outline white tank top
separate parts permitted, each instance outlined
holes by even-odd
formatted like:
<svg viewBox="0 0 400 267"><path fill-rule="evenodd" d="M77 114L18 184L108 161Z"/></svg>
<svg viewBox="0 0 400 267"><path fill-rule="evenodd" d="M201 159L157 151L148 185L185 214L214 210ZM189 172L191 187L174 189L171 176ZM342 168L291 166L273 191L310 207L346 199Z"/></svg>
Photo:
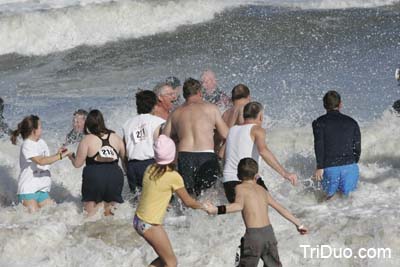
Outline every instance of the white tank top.
<svg viewBox="0 0 400 267"><path fill-rule="evenodd" d="M154 152L153 148L154 140L154 132L165 120L159 117L155 116L151 114L141 114L132 118L125 123L123 127L123 131L124 139L126 143L126 152L129 160L145 160L149 159L154 158Z"/></svg>
<svg viewBox="0 0 400 267"><path fill-rule="evenodd" d="M223 173L223 182L235 181L239 180L237 176L237 168L239 161L243 158L250 157L259 163L259 152L254 142L251 138L251 129L256 124L246 124L244 125L236 125L232 127L229 131L226 141L225 162Z"/></svg>

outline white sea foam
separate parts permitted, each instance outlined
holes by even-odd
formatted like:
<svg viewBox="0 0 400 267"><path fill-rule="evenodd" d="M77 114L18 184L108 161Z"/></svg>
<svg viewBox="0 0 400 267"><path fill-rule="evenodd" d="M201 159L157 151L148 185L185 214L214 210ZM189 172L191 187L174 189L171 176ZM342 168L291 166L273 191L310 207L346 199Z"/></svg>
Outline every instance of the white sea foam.
<svg viewBox="0 0 400 267"><path fill-rule="evenodd" d="M323 0L302 0L298 1L292 0L281 1L271 0L260 1L240 0L233 1L225 0L214 1L210 0L167 1L121 0L117 1L99 0L70 0L58 1L46 0L40 1L0 0L0 55L12 53L27 55L42 55L70 49L80 45L101 45L108 42L142 37L175 30L180 26L201 23L213 19L215 15L227 9L249 4L260 5L274 5L307 9L329 9L336 8L373 7L392 4L400 1L396 0L349 0L345 1Z"/></svg>
<svg viewBox="0 0 400 267"><path fill-rule="evenodd" d="M399 166L395 164L399 156L398 145L390 141L400 131L399 118L390 111L386 111L381 118L375 121L362 125L363 151L360 163L361 178L357 191L348 199L338 199L331 202L319 203L315 191L306 190L300 181L298 187L293 187L264 164L261 165L261 172L273 196L301 219L310 229L310 235L300 236L291 224L278 215L275 211L271 211L271 220L278 240L281 259L284 266L398 266L400 262L398 256L400 244L398 198L400 193ZM131 225L134 209L129 201L119 206L113 218L104 218L100 213L94 218L88 221L82 214L80 200L81 170L72 168L71 163L66 160L52 165L53 185L51 194L59 204L43 209L35 214L28 214L21 205L12 205L10 201L2 202L0 209L0 239L6 241L0 243L0 266L20 266L28 264L32 266L87 266L88 262L101 266L146 266L156 256L150 246L134 232ZM176 216L172 211L167 216L165 226L181 266L194 266L227 267L233 265L235 253L244 229L240 214L210 217L200 211L186 210L183 215ZM267 140L270 148L287 168L298 173L301 181L307 179L312 175L315 165L311 125L289 129L278 121L273 123L268 130ZM372 248L391 248L393 257L389 259L304 259L300 246L306 244L313 246L324 244L356 250L361 247ZM3 140L0 143L1 179L0 196L15 199L16 187L11 185L16 183L19 170L18 162L19 146L14 146ZM109 114L110 127L116 129L129 115L125 108ZM223 189L212 190L201 199L210 199L217 203L224 203ZM53 152L58 141L48 135L50 148Z"/></svg>
<svg viewBox="0 0 400 267"><path fill-rule="evenodd" d="M400 2L397 0L338 0L340 1L334 0L284 0L282 1L270 1L271 4L284 6L291 7L295 7L305 9L336 9L357 8L369 8L383 6L391 5Z"/></svg>

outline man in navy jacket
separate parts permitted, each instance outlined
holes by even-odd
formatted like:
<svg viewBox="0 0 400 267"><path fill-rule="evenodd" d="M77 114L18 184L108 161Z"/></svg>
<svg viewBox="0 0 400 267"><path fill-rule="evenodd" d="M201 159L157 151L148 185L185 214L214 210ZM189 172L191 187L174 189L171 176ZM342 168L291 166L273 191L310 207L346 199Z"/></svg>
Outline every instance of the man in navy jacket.
<svg viewBox="0 0 400 267"><path fill-rule="evenodd" d="M361 138L360 129L356 121L350 117L341 113L342 104L340 95L335 91L328 91L323 98L324 107L327 113L317 119L312 123L314 138L314 143L317 165L315 175L317 180L322 180L322 186L327 195L327 200L335 195L335 193L340 192L347 196L350 192L355 190L359 177L359 169L357 164L359 160L361 152Z"/></svg>

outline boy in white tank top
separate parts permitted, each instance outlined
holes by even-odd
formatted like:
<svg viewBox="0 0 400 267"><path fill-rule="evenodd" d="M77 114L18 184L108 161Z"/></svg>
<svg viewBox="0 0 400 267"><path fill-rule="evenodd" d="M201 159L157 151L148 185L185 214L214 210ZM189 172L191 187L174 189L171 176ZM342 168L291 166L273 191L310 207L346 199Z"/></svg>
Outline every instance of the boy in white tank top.
<svg viewBox="0 0 400 267"><path fill-rule="evenodd" d="M237 168L239 161L243 158L250 157L259 163L259 156L272 168L285 179L289 180L295 186L297 179L297 175L293 173L290 173L284 169L274 155L268 148L265 141L266 137L266 132L264 128L262 128L263 114L263 108L261 104L257 102L251 102L246 104L243 111L244 123L240 125L233 126L229 131L226 142L225 163L223 173L223 180L225 193L229 202L233 202L235 198L235 186L240 183L240 182L237 176ZM264 187L262 179L258 178L257 182Z"/></svg>

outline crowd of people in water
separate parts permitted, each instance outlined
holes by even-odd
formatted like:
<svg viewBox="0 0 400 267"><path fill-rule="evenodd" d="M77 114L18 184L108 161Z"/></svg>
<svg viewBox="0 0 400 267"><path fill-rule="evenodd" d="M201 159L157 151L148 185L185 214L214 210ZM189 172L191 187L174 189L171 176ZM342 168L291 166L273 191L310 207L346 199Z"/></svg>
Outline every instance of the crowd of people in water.
<svg viewBox="0 0 400 267"><path fill-rule="evenodd" d="M12 132L2 117L4 102L1 98L1 131L3 135L11 135L12 144L17 144L18 136L23 137L20 152L20 172L17 191L18 201L32 212L46 205L54 203L49 194L51 183L50 165L67 157L76 169L84 166L82 174L82 200L84 209L88 216L96 214L101 207L106 215L112 215L117 203L123 203L122 192L125 172L130 190L134 195L140 195L133 221L134 228L154 249L158 256L149 266L177 266L177 260L167 235L162 225L168 206L174 193L187 207L203 210L212 215L241 211L246 229L245 235L241 240L239 266L256 266L261 258L266 266L281 266L275 237L268 215L268 205L277 210L284 218L293 223L300 234L305 234L309 231L300 221L274 199L267 187L269 178L259 176L259 166L261 159L294 187L297 183L298 176L284 168L266 144L266 130L263 126L264 112L262 103L252 101L249 88L243 84L238 84L232 89L230 97L218 87L216 76L210 69L200 75L200 81L189 77L182 85L178 77L169 77L163 82L156 85L153 90L139 90L136 94L137 115L132 115L122 126L122 137L107 127L102 112L96 109L88 111L80 109L73 114L73 128L67 135L63 146L52 155L46 143L41 137L43 124L37 115L26 116ZM359 125L354 119L341 113L342 101L340 94L335 91L327 91L322 100L326 113L312 122L316 162L315 179L321 182L327 201L338 195L346 197L356 189L359 177L358 163L361 152L361 137ZM229 204L216 206L209 201L199 202L199 196L205 191L217 185L217 177L222 177L224 193ZM76 153L67 149L69 144L79 143ZM396 109L400 105L396 102L392 108Z"/></svg>

